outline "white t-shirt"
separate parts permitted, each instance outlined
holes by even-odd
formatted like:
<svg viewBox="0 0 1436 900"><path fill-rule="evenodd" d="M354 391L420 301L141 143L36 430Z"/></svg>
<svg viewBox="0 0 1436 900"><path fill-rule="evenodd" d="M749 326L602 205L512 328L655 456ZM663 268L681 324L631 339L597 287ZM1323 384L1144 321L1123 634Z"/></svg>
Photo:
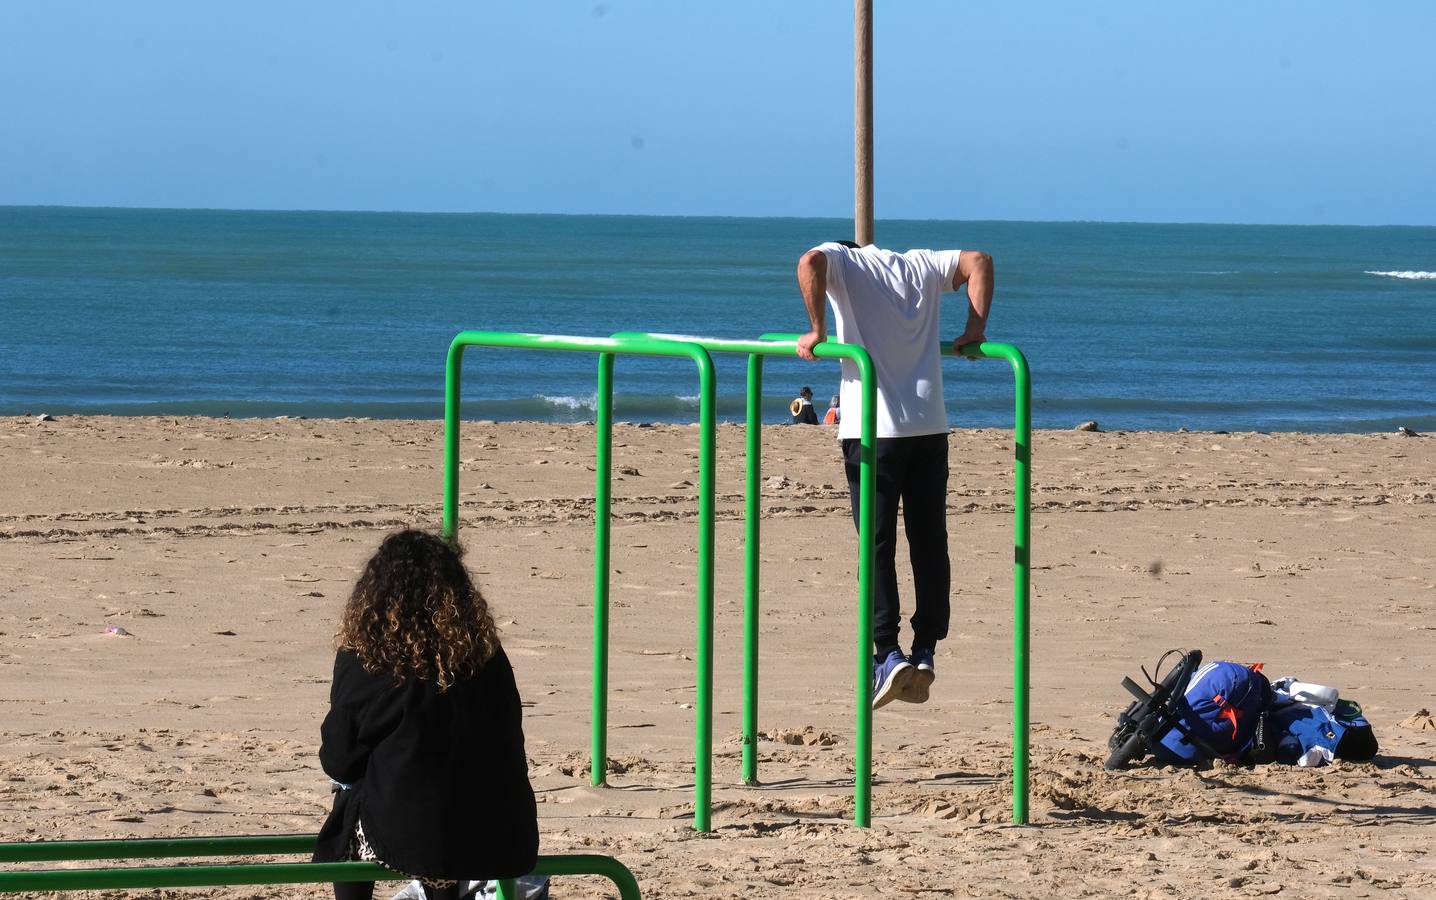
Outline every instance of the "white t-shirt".
<svg viewBox="0 0 1436 900"><path fill-rule="evenodd" d="M940 294L953 289L960 250L935 251L916 249L901 254L871 246L855 249L831 242L816 247L827 256L826 295L835 314L834 331L837 341L865 346L873 361L877 379L876 437L904 437L940 433L947 431L939 351L940 329ZM860 438L862 416L861 389L857 365L844 358L842 366L840 438Z"/></svg>

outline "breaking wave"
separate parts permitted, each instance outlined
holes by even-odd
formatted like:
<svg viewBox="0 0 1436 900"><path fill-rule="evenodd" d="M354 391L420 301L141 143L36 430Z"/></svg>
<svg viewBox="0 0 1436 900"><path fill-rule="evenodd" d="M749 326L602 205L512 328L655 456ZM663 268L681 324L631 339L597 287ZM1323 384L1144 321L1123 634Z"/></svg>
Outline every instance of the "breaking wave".
<svg viewBox="0 0 1436 900"><path fill-rule="evenodd" d="M1366 270L1364 274L1368 274L1407 280L1436 280L1436 272L1424 271L1378 271Z"/></svg>

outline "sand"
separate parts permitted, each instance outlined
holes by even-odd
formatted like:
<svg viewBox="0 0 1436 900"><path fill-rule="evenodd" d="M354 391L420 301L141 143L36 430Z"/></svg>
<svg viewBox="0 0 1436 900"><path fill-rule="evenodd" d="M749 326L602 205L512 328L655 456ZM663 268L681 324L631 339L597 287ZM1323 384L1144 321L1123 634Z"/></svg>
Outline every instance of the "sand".
<svg viewBox="0 0 1436 900"><path fill-rule="evenodd" d="M518 672L544 852L607 852L634 870L646 897L1428 897L1436 895L1436 723L1421 711L1436 709L1436 439L1390 435L1039 432L1034 440L1031 826L1011 826L1011 434L994 430L953 432L949 522L956 580L952 637L939 647L932 701L892 705L874 714L873 827L852 826L855 541L832 429L782 426L765 430L760 787L740 783L743 430L720 428L713 833L692 832L697 429L687 426L620 426L615 437L610 787L587 785L592 574L593 429L583 426L468 423L463 442L462 537ZM359 566L388 529L438 523L441 461L439 422L62 417L0 419L0 841L317 830L330 799L316 756L338 612ZM1334 685L1364 705L1383 748L1375 764L1104 772L1105 741L1126 698L1118 683L1173 646ZM326 897L318 886L149 892L148 896ZM555 898L606 896L600 879L556 879Z"/></svg>

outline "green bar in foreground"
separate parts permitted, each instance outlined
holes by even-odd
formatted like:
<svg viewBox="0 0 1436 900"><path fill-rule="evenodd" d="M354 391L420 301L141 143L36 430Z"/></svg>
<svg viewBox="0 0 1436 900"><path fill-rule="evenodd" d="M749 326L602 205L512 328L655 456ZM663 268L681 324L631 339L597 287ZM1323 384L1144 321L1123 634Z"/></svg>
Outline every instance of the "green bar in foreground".
<svg viewBox="0 0 1436 900"><path fill-rule="evenodd" d="M375 863L355 862L331 863L286 862L215 865L163 866L0 872L0 893L50 891L157 888L400 880L404 877ZM0 863L138 859L244 855L285 855L313 853L316 837L312 834L270 835L4 843L0 845ZM540 855L532 874L549 876L596 875L613 881L623 900L640 900L639 887L630 870L615 858L593 854Z"/></svg>

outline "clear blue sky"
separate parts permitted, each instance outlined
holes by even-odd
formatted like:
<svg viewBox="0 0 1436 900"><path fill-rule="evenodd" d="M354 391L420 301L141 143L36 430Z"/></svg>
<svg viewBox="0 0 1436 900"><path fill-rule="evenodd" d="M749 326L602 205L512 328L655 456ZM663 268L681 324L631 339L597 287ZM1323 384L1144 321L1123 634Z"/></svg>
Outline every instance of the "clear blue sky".
<svg viewBox="0 0 1436 900"><path fill-rule="evenodd" d="M0 5L0 204L793 216L852 215L852 8L850 0L365 2L358 0L127 2L48 0ZM1048 3L876 0L876 204L878 218L1029 219L1436 225L1436 2Z"/></svg>

